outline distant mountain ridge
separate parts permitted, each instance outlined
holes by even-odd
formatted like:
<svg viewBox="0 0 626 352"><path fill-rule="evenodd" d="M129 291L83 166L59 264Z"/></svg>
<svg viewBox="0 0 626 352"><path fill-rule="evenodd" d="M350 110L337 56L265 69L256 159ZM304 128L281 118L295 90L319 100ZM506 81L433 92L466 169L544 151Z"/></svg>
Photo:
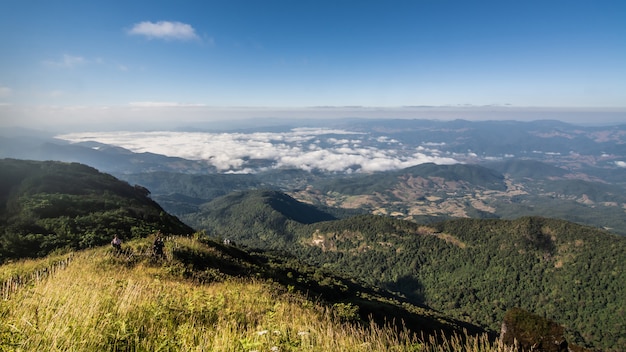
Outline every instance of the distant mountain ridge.
<svg viewBox="0 0 626 352"><path fill-rule="evenodd" d="M475 185L495 189L499 188L504 189L504 177L494 170L478 165L455 164L449 165L438 165L434 163L424 163L395 172L402 175L410 174L416 176L431 177L440 177L448 181L457 181L461 180Z"/></svg>
<svg viewBox="0 0 626 352"><path fill-rule="evenodd" d="M139 170L144 171L175 171L188 170L192 172L215 172L215 168L209 167L205 164L195 161L149 153L134 153L127 149L95 142L81 143L72 144L49 136L19 136L13 137L0 135L0 158L8 158L43 161L52 160L86 164L108 173L127 173Z"/></svg>
<svg viewBox="0 0 626 352"><path fill-rule="evenodd" d="M596 173L608 168L625 176L626 168L616 168L616 161L626 162L626 125L594 126L584 126L549 120L523 121L478 121L456 120L449 121L404 119L338 119L319 121L306 121L284 120L277 129L276 122L264 125L262 120L256 122L259 127L249 126L244 130L229 131L239 133L270 132L279 133L302 127L335 128L370 136L375 143L364 147L387 148L386 142L376 142L380 137L384 141L395 141L400 142L391 146L415 150L431 149L440 156L451 156L463 163L477 163L514 158L538 160L586 173ZM217 172L215 168L201 162L167 157L146 153L135 153L131 155L121 149L114 149L92 142L71 144L40 132L17 130L0 133L0 156L24 159L73 161L88 164L108 173L125 174L144 172L148 170L191 173ZM244 167L258 172L269 165L262 160L251 158L244 162ZM216 126L214 133L230 133ZM208 127L205 132L212 131Z"/></svg>
<svg viewBox="0 0 626 352"><path fill-rule="evenodd" d="M209 174L197 175L157 172L117 176L134 184L144 185L152 191L152 196L168 211L182 219L193 218L203 204L230 192L260 189L277 190L283 192L300 201L329 209L337 216L361 213L384 214L404 219L410 219L422 222L437 219L458 217L497 218L511 219L526 215L537 215L560 218L611 230L626 236L626 220L623 216L623 209L626 205L626 190L621 184L605 182L598 178L574 173L570 170L537 160L513 159L501 162L493 162L480 165L470 164L442 165L427 163L400 170L368 174L342 175L330 175L300 170L273 170L256 174L238 175Z"/></svg>
<svg viewBox="0 0 626 352"><path fill-rule="evenodd" d="M340 177L314 182L304 189L289 192L296 199L318 205L365 210L370 213L390 215L395 217L423 222L429 219L462 217L511 219L527 215L539 215L559 218L608 229L626 236L626 221L622 215L626 202L626 193L621 185L611 184L589 177L584 179L578 178L567 170L546 163L533 160L510 160L505 162L491 163L482 165L462 164L449 165L423 164L392 172Z"/></svg>
<svg viewBox="0 0 626 352"><path fill-rule="evenodd" d="M84 163L151 190L153 198L169 212L183 218L199 211L201 205L229 192L256 189L280 190L299 200L320 206L340 208L348 212L366 212L422 221L434 218L469 217L510 219L525 215L544 215L608 229L626 236L626 218L622 215L626 202L626 162L626 125L598 126L582 126L550 120L526 121L479 121L455 120L450 121L386 119L340 119L331 121L314 121L309 126L351 131L368 138L359 141L359 148L375 151L393 147L403 153L428 152L435 156L454 158L462 163L455 165L416 165L408 168L377 173L347 174L316 170L274 169L272 159L242 158L243 166L250 174L218 174L216 168L204 161L188 160L147 153L133 153L122 148L90 142L72 144L37 134L20 138L27 132L4 133L0 140L0 156L45 160L52 159ZM279 133L306 126L306 121L272 121L264 127L250 126L236 132L250 133L264 131ZM341 142L340 135L320 142L320 148ZM486 168L479 171L476 164Z"/></svg>
<svg viewBox="0 0 626 352"><path fill-rule="evenodd" d="M504 174L509 174L516 178L539 178L558 177L562 177L568 173L568 170L545 163L540 161L524 159L520 160L516 159L496 162L487 162L482 165L486 167Z"/></svg>
<svg viewBox="0 0 626 352"><path fill-rule="evenodd" d="M325 182L319 182L314 186L324 193L333 192L349 195L357 195L389 192L405 181L409 178L421 177L427 179L442 179L442 183L449 182L459 182L471 187L479 187L502 190L506 188L503 176L492 170L476 165L466 165L462 164L446 165L437 165L433 163L425 163L403 169L394 171L360 175L354 175L347 177L339 178L335 178Z"/></svg>

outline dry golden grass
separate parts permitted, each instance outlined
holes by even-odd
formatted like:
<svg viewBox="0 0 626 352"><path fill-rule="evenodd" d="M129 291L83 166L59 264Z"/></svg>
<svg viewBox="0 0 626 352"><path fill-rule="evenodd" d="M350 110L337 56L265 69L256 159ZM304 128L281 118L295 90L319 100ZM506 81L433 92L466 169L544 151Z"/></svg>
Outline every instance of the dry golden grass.
<svg viewBox="0 0 626 352"><path fill-rule="evenodd" d="M336 321L332 309L311 301L300 295L289 293L277 284L261 280L247 279L228 279L208 284L199 284L171 276L165 266L145 260L127 266L126 259L112 256L108 249L102 248L75 254L70 264L44 279L24 285L7 299L0 301L0 351L353 351L502 351L501 347L494 345L484 337L466 339L461 337L437 341L433 339L420 339L406 332L398 333L391 329L373 324L363 326ZM190 240L182 240L175 245L191 245ZM38 266L24 261L31 269Z"/></svg>

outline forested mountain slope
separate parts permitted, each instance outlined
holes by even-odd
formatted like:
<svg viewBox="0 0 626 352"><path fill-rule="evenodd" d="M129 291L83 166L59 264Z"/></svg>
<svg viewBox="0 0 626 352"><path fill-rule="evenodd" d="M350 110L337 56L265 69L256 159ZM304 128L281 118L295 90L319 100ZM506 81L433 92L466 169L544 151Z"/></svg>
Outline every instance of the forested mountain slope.
<svg viewBox="0 0 626 352"><path fill-rule="evenodd" d="M167 213L155 202L149 198L149 192L145 187L133 186L83 164L48 161L44 162L4 159L0 161L0 262L9 258L31 257L42 256L56 249L66 247L77 249L89 247L106 243L116 234L125 239L146 236L156 231L168 233L187 234L193 232L191 228Z"/></svg>
<svg viewBox="0 0 626 352"><path fill-rule="evenodd" d="M431 224L427 226L383 216L360 216L339 220L305 223L282 213L282 208L272 206L272 201L254 201L259 198L253 194L239 194L234 198L225 197L208 204L203 208L201 228L212 234L230 238L238 243L255 248L286 251L312 264L355 277L368 283L400 293L415 304L423 304L461 319L474 322L498 331L504 312L511 307L520 307L554 319L569 329L572 341L608 349L622 350L626 348L625 318L626 294L626 238L605 231L560 220L537 217L525 217L514 220L461 219ZM233 223L253 225L231 228Z"/></svg>

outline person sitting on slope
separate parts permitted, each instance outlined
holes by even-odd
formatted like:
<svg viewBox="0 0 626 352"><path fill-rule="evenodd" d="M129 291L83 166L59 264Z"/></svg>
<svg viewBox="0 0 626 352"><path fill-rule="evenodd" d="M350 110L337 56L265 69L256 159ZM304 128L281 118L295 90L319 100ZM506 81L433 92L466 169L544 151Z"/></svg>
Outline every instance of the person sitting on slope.
<svg viewBox="0 0 626 352"><path fill-rule="evenodd" d="M121 245L122 241L121 240L118 236L119 235L115 235L112 241L111 242L112 247L116 249L117 252L120 252L121 250Z"/></svg>
<svg viewBox="0 0 626 352"><path fill-rule="evenodd" d="M164 243L162 238L158 233L153 244L153 253L155 257L163 257L164 255L163 251L164 245Z"/></svg>

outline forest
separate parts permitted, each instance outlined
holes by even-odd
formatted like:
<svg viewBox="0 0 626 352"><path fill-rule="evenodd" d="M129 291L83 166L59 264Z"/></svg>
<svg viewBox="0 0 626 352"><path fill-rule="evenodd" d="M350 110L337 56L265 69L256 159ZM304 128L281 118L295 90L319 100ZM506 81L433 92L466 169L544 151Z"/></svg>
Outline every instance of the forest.
<svg viewBox="0 0 626 352"><path fill-rule="evenodd" d="M403 316L402 321L421 327L441 322L450 331L464 329L496 335L507 311L520 308L562 324L569 342L583 347L619 350L626 348L624 321L626 266L626 238L598 228L546 217L528 216L512 219L448 219L434 218L422 223L383 215L359 214L347 210L304 203L278 190L247 190L230 193L198 206L198 211L183 218L185 223L165 211L152 199L147 188L129 184L87 166L75 163L24 161L5 158L0 169L1 261L7 263L20 259L62 254L107 244L116 233L128 243L158 234L187 235L194 233L194 238L258 265L264 262L263 276L300 292L313 292L342 307L345 317L355 317L357 305L360 319L370 316L382 322L390 316ZM191 279L212 281L226 275L260 276L262 271L225 260L179 251L180 270Z"/></svg>
<svg viewBox="0 0 626 352"><path fill-rule="evenodd" d="M598 347L626 346L625 322L626 292L623 283L626 277L626 248L626 238L606 231L561 220L541 217L524 217L513 220L485 219L456 219L424 224L375 215L362 215L328 221L329 213L317 213L318 222L289 216L294 212L300 213L311 207L275 191L251 191L223 197L205 205L197 224L210 235L228 238L251 250L286 252L312 265L330 270L397 293L414 304L427 306L450 315L457 319L476 323L494 331L498 330L505 312L514 307L520 307L560 322L571 335L570 339L582 345L589 344Z"/></svg>
<svg viewBox="0 0 626 352"><path fill-rule="evenodd" d="M140 186L132 186L109 175L82 164L49 161L43 162L3 159L0 163L0 262L12 258L35 257L43 256L56 250L89 248L107 243L117 234L125 240L142 237L159 230L165 233L187 234L192 233L192 229L165 211L149 197L149 190Z"/></svg>

